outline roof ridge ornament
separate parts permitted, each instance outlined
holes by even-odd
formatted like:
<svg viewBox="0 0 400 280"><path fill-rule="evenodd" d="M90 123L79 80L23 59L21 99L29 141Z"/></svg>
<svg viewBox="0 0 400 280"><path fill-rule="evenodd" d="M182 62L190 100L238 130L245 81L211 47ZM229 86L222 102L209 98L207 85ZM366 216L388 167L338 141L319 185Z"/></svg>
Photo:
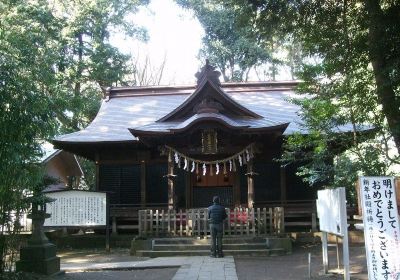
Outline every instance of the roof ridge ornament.
<svg viewBox="0 0 400 280"><path fill-rule="evenodd" d="M202 67L199 72L196 73L195 76L197 79L197 86L199 86L204 78L210 81L219 86L221 86L221 82L220 82L219 78L221 75L222 74L218 71L214 69L216 68L210 64L208 59L206 59L206 63L205 66Z"/></svg>

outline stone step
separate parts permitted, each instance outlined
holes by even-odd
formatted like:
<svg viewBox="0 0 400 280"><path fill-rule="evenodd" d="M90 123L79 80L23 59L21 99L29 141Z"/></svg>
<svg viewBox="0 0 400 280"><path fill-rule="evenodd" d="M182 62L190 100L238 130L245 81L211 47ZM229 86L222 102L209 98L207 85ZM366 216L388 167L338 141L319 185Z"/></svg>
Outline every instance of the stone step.
<svg viewBox="0 0 400 280"><path fill-rule="evenodd" d="M206 238L202 239L192 238L166 238L164 239L154 239L152 240L153 246L156 245L202 245L209 244L210 240Z"/></svg>
<svg viewBox="0 0 400 280"><path fill-rule="evenodd" d="M210 255L210 250L198 250L192 251L187 250L181 251L162 251L142 250L138 250L136 253L137 256L150 257L158 257L181 256L206 256ZM283 249L255 249L251 250L224 250L224 254L227 256L273 256L285 255L286 251Z"/></svg>
<svg viewBox="0 0 400 280"><path fill-rule="evenodd" d="M209 250L210 246L209 242L208 244L154 244L153 246L153 250L156 251L194 251ZM224 250L243 250L264 249L268 249L266 243L248 243L226 244L224 241L223 246Z"/></svg>
<svg viewBox="0 0 400 280"><path fill-rule="evenodd" d="M134 239L131 244L131 254L141 256L156 256L193 255L209 255L211 238L188 238L178 237L176 238L166 238L144 239ZM257 237L245 237L239 238L225 237L224 235L223 241L224 251L232 255L253 255L253 254L266 256L273 255L291 253L292 249L290 237L271 237L267 236Z"/></svg>
<svg viewBox="0 0 400 280"><path fill-rule="evenodd" d="M153 239L153 244L156 245L161 244L165 245L170 244L178 244L176 245L183 244L190 244L197 245L210 244L211 240L208 236L207 238L159 238ZM224 236L223 240L224 244L241 244L245 243L247 244L262 243L266 244L268 238L264 237L245 237L241 238L235 237L228 237Z"/></svg>

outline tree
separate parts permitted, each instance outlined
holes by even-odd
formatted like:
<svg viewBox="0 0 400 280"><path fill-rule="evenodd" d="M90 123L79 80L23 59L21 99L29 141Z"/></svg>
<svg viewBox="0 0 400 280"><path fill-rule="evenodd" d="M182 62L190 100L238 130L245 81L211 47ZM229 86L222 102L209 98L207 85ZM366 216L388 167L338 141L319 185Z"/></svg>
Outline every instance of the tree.
<svg viewBox="0 0 400 280"><path fill-rule="evenodd" d="M124 54L109 42L111 32L119 31L129 37L134 37L145 41L147 37L145 30L128 20L128 16L134 14L140 5L148 4L148 0L91 0L83 1L70 0L68 1L56 1L54 12L62 16L64 24L62 31L64 35L62 39L62 59L59 66L59 75L61 86L55 89L55 93L61 95L60 101L62 110L57 110L57 115L63 126L63 132L69 132L81 129L91 122L97 113L100 105L101 94L101 88L110 86L125 85L126 78L134 72L129 66L130 56Z"/></svg>
<svg viewBox="0 0 400 280"><path fill-rule="evenodd" d="M52 14L48 6L43 3L17 1L12 3L0 2L0 12L1 16L0 29L0 124L2 134L0 141L0 162L1 166L0 179L0 223L1 227L0 238L0 271L4 271L9 266L5 261L5 254L9 252L9 247L4 236L6 232L11 235L7 242L12 239L12 233L18 232L18 219L14 218L13 213L19 213L28 207L23 195L25 190L39 183L41 179L40 169L35 165L41 153L39 139L47 138L54 133L56 125L52 108L53 101L45 88L55 83L56 79L55 71L52 67L58 60L58 46L60 23Z"/></svg>
<svg viewBox="0 0 400 280"><path fill-rule="evenodd" d="M29 207L25 194L43 182L43 173L38 163L42 154L41 147L42 141L61 131L69 131L79 129L90 121L97 111L100 101L101 86L123 83L124 75L130 71L127 67L130 58L122 54L108 42L110 32L118 27L129 35L143 37L143 30L129 24L126 19L129 13L135 12L138 6L148 2L144 0L123 0L53 1L42 0L32 1L17 1L0 1L0 126L2 133L0 140L0 162L1 166L0 179L0 271L6 270L5 254L16 248L13 244L7 243L4 237L5 231L12 236L19 232L18 214Z"/></svg>
<svg viewBox="0 0 400 280"><path fill-rule="evenodd" d="M304 130L309 133L303 136L295 135L288 138L284 160L291 162L301 160L304 166L298 171L311 183L322 183L333 186L339 173L343 175L343 171L338 170L341 166L334 163L345 161L352 164L351 168L346 163L348 178L354 178L357 174L388 174L390 165L399 162L400 140L400 77L399 73L400 49L400 24L398 20L400 13L400 3L396 1L365 0L361 1L313 1L223 0L224 4L243 11L242 21L244 25L252 23L263 37L269 32L278 36L289 36L299 45L302 55L297 75L303 81L297 90L306 97L301 101L295 101L301 106L305 123ZM397 155L392 156L387 152L391 141L396 145ZM350 135L336 133L345 127L353 129ZM374 134L366 131L373 127ZM345 142L340 138L347 138ZM350 147L344 154L343 151Z"/></svg>
<svg viewBox="0 0 400 280"><path fill-rule="evenodd" d="M308 57L318 58L320 63L314 65L314 76L309 75L312 65L306 65L302 72L316 84L321 85L324 77L337 84L339 77L343 82L343 86L347 83L355 83L363 89L355 97L365 97L372 102L369 107L381 107L381 111L398 151L400 151L400 77L399 73L400 53L400 31L398 17L400 13L400 3L396 1L383 1L375 0L353 1L344 0L340 1L297 1L246 1L253 9L253 14L257 14L256 26L261 32L272 25L281 27L277 31L295 36L297 41L301 43L304 54ZM358 88L354 88L353 92L344 93L340 95L352 96ZM244 1L238 0L233 0L234 5L240 6ZM358 98L349 98L354 102ZM233 4L231 0L224 3ZM278 20L281 24L272 23ZM365 114L365 109L360 111ZM364 79L361 75L367 75Z"/></svg>
<svg viewBox="0 0 400 280"><path fill-rule="evenodd" d="M138 55L133 58L132 64L133 70L132 81L132 85L137 86L153 86L160 85L162 79L164 75L165 66L167 61L167 55L165 54L163 59L159 65L155 65L147 53L144 58L140 60Z"/></svg>
<svg viewBox="0 0 400 280"><path fill-rule="evenodd" d="M266 47L266 45L254 31L251 25L240 25L239 19L236 9L212 1L204 0L177 0L178 4L193 11L205 30L205 35L203 38L203 46L200 52L201 59L209 59L210 62L218 67L222 74L224 81L247 81L250 70L256 66L273 60L271 54Z"/></svg>
<svg viewBox="0 0 400 280"><path fill-rule="evenodd" d="M56 109L56 115L61 124L61 133L76 131L84 128L93 120L99 109L102 96L102 89L110 86L127 85L128 77L135 72L130 66L131 56L124 54L109 41L111 33L118 31L129 37L133 37L142 40L147 40L147 34L145 30L127 19L137 11L139 6L147 4L149 0L93 0L83 1L71 0L67 1L55 1L54 13L62 16L63 27L62 32L63 36L61 41L62 47L61 58L58 69L59 84L52 92L53 96L59 96ZM94 187L95 169L94 163L83 158L78 158L83 169L85 185L90 188Z"/></svg>

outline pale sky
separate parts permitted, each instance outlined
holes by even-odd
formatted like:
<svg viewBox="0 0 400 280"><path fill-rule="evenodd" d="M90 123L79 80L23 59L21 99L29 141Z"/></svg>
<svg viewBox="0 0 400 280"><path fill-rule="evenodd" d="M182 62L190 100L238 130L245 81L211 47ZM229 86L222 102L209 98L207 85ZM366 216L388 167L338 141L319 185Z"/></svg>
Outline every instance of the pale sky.
<svg viewBox="0 0 400 280"><path fill-rule="evenodd" d="M135 23L146 28L148 33L149 39L148 43L142 43L132 39L128 40L123 38L118 34L114 34L111 42L125 53L129 53L143 62L148 57L152 66L158 68L166 56L166 65L164 69L164 73L160 85L172 85L193 84L196 80L194 75L205 63L205 61L199 61L197 57L201 46L201 40L204 34L204 30L198 21L190 11L181 8L172 0L151 0L149 5L140 9L140 11L132 17ZM279 67L279 72L277 76L277 80L290 80L289 67ZM264 76L260 70L258 76L253 68L249 76L249 81L266 80L270 79L270 76Z"/></svg>
<svg viewBox="0 0 400 280"><path fill-rule="evenodd" d="M172 0L151 0L151 3L145 8L141 9L139 13L134 16L136 24L144 26L147 29L149 37L147 44L137 42L132 40L128 41L121 38L116 35L113 40L117 46L127 53L131 53L136 57L143 59L147 56L149 57L153 66L157 66L161 64L165 55L166 59L165 73L161 83L162 85L175 84L190 84L195 83L194 75L203 63L197 59L198 54L201 44L201 39L204 32L198 20L194 18L190 12L181 8Z"/></svg>

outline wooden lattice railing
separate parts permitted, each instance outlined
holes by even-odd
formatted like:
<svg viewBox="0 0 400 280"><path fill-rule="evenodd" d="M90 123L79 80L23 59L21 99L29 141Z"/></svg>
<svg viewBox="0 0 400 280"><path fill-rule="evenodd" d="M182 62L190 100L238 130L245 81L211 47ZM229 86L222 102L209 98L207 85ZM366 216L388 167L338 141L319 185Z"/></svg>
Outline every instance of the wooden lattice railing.
<svg viewBox="0 0 400 280"><path fill-rule="evenodd" d="M208 213L207 209L190 209L177 211L173 210L161 210L148 209L144 210L139 210L139 236L204 236L209 235ZM283 229L283 221L284 215L282 206L272 208L260 208L252 209L244 208L226 209L227 215L228 216L224 223L224 230L226 235L257 235L282 233Z"/></svg>

